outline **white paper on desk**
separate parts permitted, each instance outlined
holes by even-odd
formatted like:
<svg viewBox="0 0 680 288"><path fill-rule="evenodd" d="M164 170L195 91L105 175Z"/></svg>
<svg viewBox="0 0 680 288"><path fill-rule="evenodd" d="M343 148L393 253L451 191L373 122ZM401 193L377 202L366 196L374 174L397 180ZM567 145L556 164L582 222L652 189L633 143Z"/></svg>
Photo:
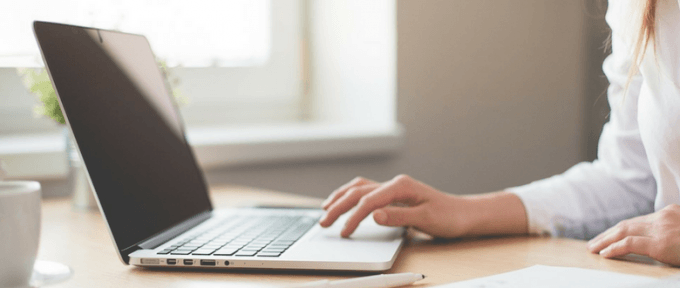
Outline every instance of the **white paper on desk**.
<svg viewBox="0 0 680 288"><path fill-rule="evenodd" d="M549 288L558 288L577 287L582 288L635 287L651 287L660 280L654 278L588 269L537 265L528 268L482 278L447 284L435 287L444 288L513 288L517 287L530 288L534 287Z"/></svg>

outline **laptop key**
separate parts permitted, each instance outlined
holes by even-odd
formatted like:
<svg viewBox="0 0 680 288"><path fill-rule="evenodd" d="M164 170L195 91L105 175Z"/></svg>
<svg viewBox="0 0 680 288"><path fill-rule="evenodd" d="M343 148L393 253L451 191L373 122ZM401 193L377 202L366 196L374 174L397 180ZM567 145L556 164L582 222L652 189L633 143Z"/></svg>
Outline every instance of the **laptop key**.
<svg viewBox="0 0 680 288"><path fill-rule="evenodd" d="M280 253L270 252L262 252L257 254L258 257L279 257L281 255Z"/></svg>
<svg viewBox="0 0 680 288"><path fill-rule="evenodd" d="M176 249L197 249L202 246L200 245L191 245L187 244L187 245L182 246Z"/></svg>
<svg viewBox="0 0 680 288"><path fill-rule="evenodd" d="M218 250L212 255L221 256L230 256L236 253L237 250Z"/></svg>
<svg viewBox="0 0 680 288"><path fill-rule="evenodd" d="M283 236L279 238L279 240L290 241L295 241L299 238L298 237L290 236Z"/></svg>
<svg viewBox="0 0 680 288"><path fill-rule="evenodd" d="M265 246L268 244L264 243L251 243L253 242L250 243L245 246L260 247L260 248Z"/></svg>
<svg viewBox="0 0 680 288"><path fill-rule="evenodd" d="M286 248L291 246L293 244L279 244L274 243L270 244L266 247L282 247Z"/></svg>
<svg viewBox="0 0 680 288"><path fill-rule="evenodd" d="M215 249L201 249L197 250L190 254L195 255L211 255L214 251L215 253Z"/></svg>
<svg viewBox="0 0 680 288"><path fill-rule="evenodd" d="M242 249L243 250L251 250L258 251L263 249L265 247L256 246L252 247L254 246L247 246Z"/></svg>
<svg viewBox="0 0 680 288"><path fill-rule="evenodd" d="M278 250L282 251L288 249L289 247L273 246L267 246L263 249L268 250Z"/></svg>
<svg viewBox="0 0 680 288"><path fill-rule="evenodd" d="M170 254L175 255L187 255L191 254L191 251L174 251Z"/></svg>
<svg viewBox="0 0 680 288"><path fill-rule="evenodd" d="M244 247L239 250L241 251L257 251L261 250L261 248L247 247L249 248Z"/></svg>
<svg viewBox="0 0 680 288"><path fill-rule="evenodd" d="M235 256L253 256L259 251L255 250L241 250L236 253Z"/></svg>
<svg viewBox="0 0 680 288"><path fill-rule="evenodd" d="M221 247L221 249L239 249L245 246L246 245L240 244L228 244L226 245Z"/></svg>
<svg viewBox="0 0 680 288"><path fill-rule="evenodd" d="M175 251L192 251L198 249L197 247L182 247L175 249Z"/></svg>

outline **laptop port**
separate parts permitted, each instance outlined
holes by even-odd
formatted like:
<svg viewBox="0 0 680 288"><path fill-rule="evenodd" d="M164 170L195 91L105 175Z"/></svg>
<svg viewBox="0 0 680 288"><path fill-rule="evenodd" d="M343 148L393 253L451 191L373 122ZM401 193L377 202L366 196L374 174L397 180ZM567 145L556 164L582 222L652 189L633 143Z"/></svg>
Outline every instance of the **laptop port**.
<svg viewBox="0 0 680 288"><path fill-rule="evenodd" d="M145 258L141 259L141 264L148 265L158 265L160 263L160 259L143 259Z"/></svg>
<svg viewBox="0 0 680 288"><path fill-rule="evenodd" d="M183 262L184 265L193 265L193 260L191 259L184 259Z"/></svg>
<svg viewBox="0 0 680 288"><path fill-rule="evenodd" d="M167 259L166 262L168 265L175 265L177 262L177 260L175 259Z"/></svg>
<svg viewBox="0 0 680 288"><path fill-rule="evenodd" d="M225 261L224 264L225 266L229 266L230 264L230 262L229 261Z"/></svg>
<svg viewBox="0 0 680 288"><path fill-rule="evenodd" d="M216 266L216 260L200 260L200 265L203 266Z"/></svg>

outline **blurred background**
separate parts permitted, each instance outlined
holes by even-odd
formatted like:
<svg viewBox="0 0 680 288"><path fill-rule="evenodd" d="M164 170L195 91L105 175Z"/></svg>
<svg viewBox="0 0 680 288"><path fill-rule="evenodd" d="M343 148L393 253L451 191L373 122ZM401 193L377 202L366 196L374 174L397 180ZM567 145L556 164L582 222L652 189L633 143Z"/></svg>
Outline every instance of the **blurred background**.
<svg viewBox="0 0 680 288"><path fill-rule="evenodd" d="M50 1L28 0L0 12L0 87L0 158L5 164L6 178L41 180L45 197L69 196L72 189L72 162L67 158L69 131L48 117L40 117L41 97L28 89L30 85L16 68L42 66L30 25L32 20L45 20L145 34L159 59L168 66L168 81L177 95L189 138L210 185L240 185L321 197L358 175L383 182L399 174L407 174L445 192L460 194L488 192L526 183L562 172L576 163L594 159L602 125L607 121L606 81L600 67L607 53L603 44L609 33L604 20L606 1L517 0L329 1L314 0L198 1Z"/></svg>

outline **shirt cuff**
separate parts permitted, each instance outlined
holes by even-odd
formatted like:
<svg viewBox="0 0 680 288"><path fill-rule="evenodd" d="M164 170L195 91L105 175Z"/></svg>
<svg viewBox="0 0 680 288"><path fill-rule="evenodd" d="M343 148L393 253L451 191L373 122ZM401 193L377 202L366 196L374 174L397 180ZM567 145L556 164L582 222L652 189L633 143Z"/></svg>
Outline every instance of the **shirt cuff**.
<svg viewBox="0 0 680 288"><path fill-rule="evenodd" d="M531 234L535 234L545 236L555 236L553 224L551 220L554 216L546 208L550 206L549 203L545 203L545 195L543 195L548 187L544 187L547 179L543 179L526 185L508 188L504 190L514 194L519 197L523 204L526 212L528 223L528 232Z"/></svg>

